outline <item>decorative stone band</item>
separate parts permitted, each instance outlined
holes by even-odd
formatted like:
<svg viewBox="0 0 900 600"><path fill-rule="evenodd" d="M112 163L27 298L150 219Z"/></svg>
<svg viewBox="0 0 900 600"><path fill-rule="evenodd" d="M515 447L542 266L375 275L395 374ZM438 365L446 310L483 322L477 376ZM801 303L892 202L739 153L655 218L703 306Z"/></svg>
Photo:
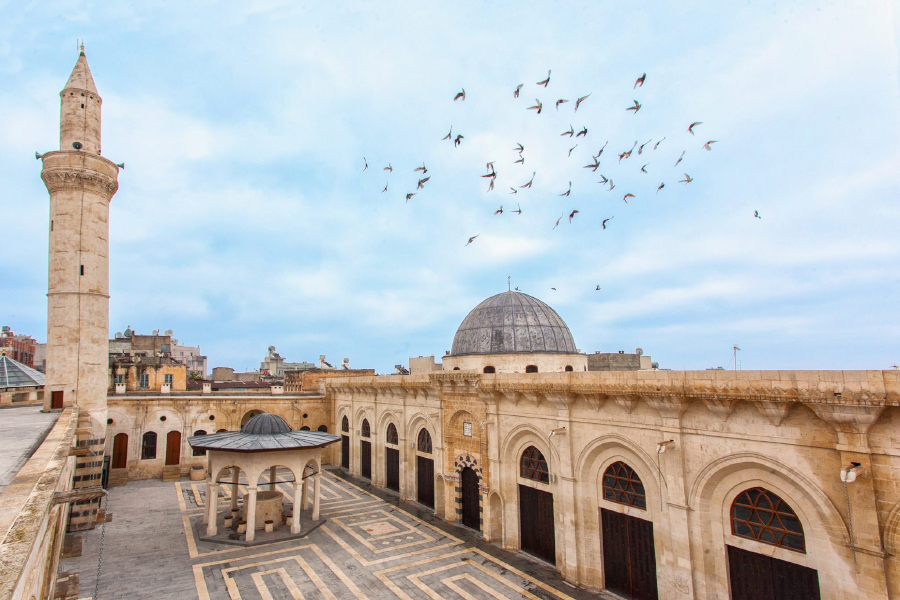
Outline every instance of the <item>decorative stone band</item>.
<svg viewBox="0 0 900 600"><path fill-rule="evenodd" d="M53 193L61 190L84 190L91 191L103 196L113 197L119 187L116 179L99 173L81 170L73 170L55 169L42 171L41 176L49 192Z"/></svg>

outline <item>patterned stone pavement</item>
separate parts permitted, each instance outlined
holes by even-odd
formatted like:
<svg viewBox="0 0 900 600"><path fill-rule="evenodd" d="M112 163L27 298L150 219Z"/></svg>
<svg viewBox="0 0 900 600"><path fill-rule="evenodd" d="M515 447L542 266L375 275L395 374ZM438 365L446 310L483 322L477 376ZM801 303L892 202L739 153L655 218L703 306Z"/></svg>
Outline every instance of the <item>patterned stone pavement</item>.
<svg viewBox="0 0 900 600"><path fill-rule="evenodd" d="M114 519L107 524L98 599L115 598L284 599L343 598L402 599L566 599L585 600L611 597L570 587L550 566L521 554L510 553L480 540L478 534L460 526L443 523L420 505L401 502L393 495L369 488L365 482L349 478L339 471L323 473L321 514L327 521L304 538L251 547L228 546L200 541L197 533L205 504L205 484L183 480L175 484L156 481L129 482L127 486L111 490L108 507ZM93 594L101 529L85 533L83 557L66 560L62 569L81 572L81 597L89 597ZM226 507L229 491L225 492L219 506ZM289 486L281 484L282 492L290 498Z"/></svg>

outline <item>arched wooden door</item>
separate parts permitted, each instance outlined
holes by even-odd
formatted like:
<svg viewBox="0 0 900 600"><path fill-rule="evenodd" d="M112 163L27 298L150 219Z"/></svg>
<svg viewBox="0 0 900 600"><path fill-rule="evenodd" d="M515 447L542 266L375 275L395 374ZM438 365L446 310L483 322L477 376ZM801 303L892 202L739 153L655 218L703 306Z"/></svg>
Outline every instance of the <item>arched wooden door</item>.
<svg viewBox="0 0 900 600"><path fill-rule="evenodd" d="M167 434L165 466L180 465L181 445L181 431L171 431Z"/></svg>
<svg viewBox="0 0 900 600"><path fill-rule="evenodd" d="M399 442L397 429L392 422L386 430L385 463L385 471L386 487L391 490L399 492L399 452L398 448Z"/></svg>
<svg viewBox="0 0 900 600"><path fill-rule="evenodd" d="M341 467L349 470L350 466L350 448L349 425L349 421L346 415L342 420L341 429L342 433L341 438Z"/></svg>
<svg viewBox="0 0 900 600"><path fill-rule="evenodd" d="M112 455L111 468L126 468L127 464L128 435L124 433L120 433L116 435L115 434Z"/></svg>
<svg viewBox="0 0 900 600"><path fill-rule="evenodd" d="M435 491L434 480L434 461L431 457L433 451L431 434L423 427L417 436L416 457L417 502L430 508L434 508Z"/></svg>
<svg viewBox="0 0 900 600"><path fill-rule="evenodd" d="M360 430L362 438L360 444L360 466L361 476L365 478L371 479L372 475L371 445L370 436L371 434L368 419L363 419Z"/></svg>
<svg viewBox="0 0 900 600"><path fill-rule="evenodd" d="M461 473L462 505L462 524L476 530L481 530L480 505L480 496L478 482L478 477L474 470L470 467L465 467Z"/></svg>

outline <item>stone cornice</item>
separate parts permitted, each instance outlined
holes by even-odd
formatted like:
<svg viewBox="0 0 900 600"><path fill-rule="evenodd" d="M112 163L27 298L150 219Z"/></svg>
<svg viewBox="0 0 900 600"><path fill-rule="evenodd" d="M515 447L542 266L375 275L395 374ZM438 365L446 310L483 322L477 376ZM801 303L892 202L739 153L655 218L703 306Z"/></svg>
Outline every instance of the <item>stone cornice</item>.
<svg viewBox="0 0 900 600"><path fill-rule="evenodd" d="M41 176L48 190L51 194L61 190L87 190L110 198L116 193L118 186L116 179L100 173L75 169L56 169L43 171Z"/></svg>

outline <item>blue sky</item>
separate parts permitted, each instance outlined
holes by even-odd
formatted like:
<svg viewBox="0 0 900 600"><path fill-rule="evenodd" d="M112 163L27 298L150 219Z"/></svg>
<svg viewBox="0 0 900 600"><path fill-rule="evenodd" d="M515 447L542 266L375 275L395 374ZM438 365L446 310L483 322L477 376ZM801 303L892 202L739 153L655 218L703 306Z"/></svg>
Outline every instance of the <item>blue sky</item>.
<svg viewBox="0 0 900 600"><path fill-rule="evenodd" d="M127 164L111 206L111 331L173 329L182 343L199 344L214 367L255 368L271 344L290 360L315 360L319 355L384 372L413 356L445 353L460 322L477 303L512 284L556 308L584 352L643 349L664 367L683 369L729 366L734 343L743 369L882 369L900 361L900 202L900 86L898 82L900 10L890 2L608 2L182 3L0 2L0 155L2 244L0 322L45 340L48 199L33 152L58 148L59 93L77 59L76 39L82 39L103 104L103 155ZM423 163L432 179L407 204ZM581 168L608 141L597 173ZM620 163L616 155L649 139L654 142ZM491 193L483 176L491 160L499 173ZM465 137L458 148L441 139L451 128ZM560 136L570 125L589 134L575 140ZM527 109L537 97L545 104L541 116ZM517 142L524 145L525 164L515 164ZM528 180L537 171L533 188L508 193ZM635 98L643 104L637 115L625 110ZM615 190L597 183L601 174L614 180ZM574 99L590 93L590 98L574 113ZM553 69L547 88L535 85ZM632 85L646 71L645 86ZM462 87L468 98L452 101Z"/></svg>

